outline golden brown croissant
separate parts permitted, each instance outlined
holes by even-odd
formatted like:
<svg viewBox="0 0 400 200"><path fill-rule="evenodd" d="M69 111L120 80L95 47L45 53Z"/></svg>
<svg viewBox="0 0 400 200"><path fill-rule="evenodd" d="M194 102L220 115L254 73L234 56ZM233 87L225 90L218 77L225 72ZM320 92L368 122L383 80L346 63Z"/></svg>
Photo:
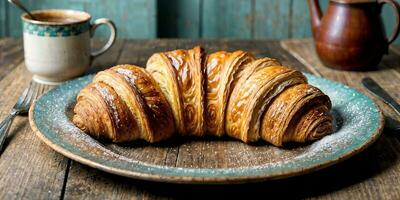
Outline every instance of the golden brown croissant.
<svg viewBox="0 0 400 200"><path fill-rule="evenodd" d="M169 138L176 131L182 135L190 135L201 136L207 133L217 136L227 135L245 142L253 142L261 139L267 141L276 146L281 146L287 142L305 142L318 139L332 132L332 117L330 113L331 105L329 98L318 89L308 84L305 76L300 72L281 65L277 60L269 58L256 59L250 54L243 51L237 51L231 52L221 51L205 56L200 46L187 50L178 50L153 54L148 61L146 70L132 65L121 65L98 73L91 84L85 87L78 96L74 112L73 122L84 131L96 137L109 139L115 142L123 142L138 139L154 142Z"/></svg>
<svg viewBox="0 0 400 200"><path fill-rule="evenodd" d="M171 109L161 90L152 77L142 68L131 65L120 65L101 72L96 75L92 83L83 89L79 94L77 98L77 103L74 109L74 113L73 122L84 131L96 137L109 139L115 142L124 142L136 139L143 139L149 142L154 142L169 138L175 131L174 123Z"/></svg>
<svg viewBox="0 0 400 200"><path fill-rule="evenodd" d="M162 53L157 53L149 58L146 69L155 79L160 86L168 101L172 108L176 125L177 125L178 132L184 135L193 135L200 136L205 133L205 125L204 121L205 109L204 103L205 93L204 86L205 76L202 69L203 63L203 51L200 47L196 47L189 50L178 50Z"/></svg>
<svg viewBox="0 0 400 200"><path fill-rule="evenodd" d="M283 66L270 66L271 63L268 62L264 59L260 59L251 63L243 72L245 75L241 77L237 84L241 87L235 87L231 95L227 110L226 123L226 131L229 136L240 139L245 142L250 142L257 141L260 136L259 131L260 127L261 117L273 98L290 86L307 82L306 78L302 73Z"/></svg>
<svg viewBox="0 0 400 200"><path fill-rule="evenodd" d="M232 90L235 86L241 72L248 63L254 60L254 57L248 53L243 51L236 51L232 53L224 51L220 51L209 55L206 60L206 68L205 68L207 76L206 101L206 121L208 133L212 135L221 136L225 133L224 127L225 123L225 113L227 104Z"/></svg>
<svg viewBox="0 0 400 200"><path fill-rule="evenodd" d="M328 113L331 108L331 103L329 97L325 95L318 89L308 84L300 84L288 88L276 97L266 112L262 120L261 137L265 140L277 146L281 146L285 142L304 142L319 139L331 131L332 127L332 116Z"/></svg>

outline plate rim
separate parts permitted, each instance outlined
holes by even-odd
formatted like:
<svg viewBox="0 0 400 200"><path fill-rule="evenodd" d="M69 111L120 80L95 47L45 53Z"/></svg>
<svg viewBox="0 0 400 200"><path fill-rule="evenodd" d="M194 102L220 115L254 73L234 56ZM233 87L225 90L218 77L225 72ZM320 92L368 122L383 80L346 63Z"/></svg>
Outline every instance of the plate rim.
<svg viewBox="0 0 400 200"><path fill-rule="evenodd" d="M83 164L109 173L136 179L139 179L149 181L174 183L195 184L218 184L241 183L280 179L301 175L316 171L328 167L345 160L359 153L367 148L377 140L381 134L383 130L385 122L384 116L382 110L372 99L361 92L344 84L321 77L309 74L306 75L309 75L335 83L356 91L357 92L371 100L372 104L376 107L379 115L379 126L371 136L368 141L347 153L343 154L338 157L316 165L312 165L308 167L300 167L289 170L283 170L278 173L264 173L260 175L227 176L221 175L223 176L178 176L148 172L146 173L124 169L97 162L74 153L54 142L38 129L36 122L33 116L36 106L34 102L29 111L29 122L32 129L36 136L49 147L66 157ZM78 79L74 79L63 84L63 85Z"/></svg>

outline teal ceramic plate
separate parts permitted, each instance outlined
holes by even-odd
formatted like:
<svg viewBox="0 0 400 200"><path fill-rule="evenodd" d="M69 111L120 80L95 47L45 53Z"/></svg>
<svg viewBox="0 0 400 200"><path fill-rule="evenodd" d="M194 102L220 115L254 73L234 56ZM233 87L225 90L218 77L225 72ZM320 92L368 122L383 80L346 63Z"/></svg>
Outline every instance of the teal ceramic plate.
<svg viewBox="0 0 400 200"><path fill-rule="evenodd" d="M379 109L371 99L355 90L341 84L311 75L307 75L311 84L317 86L331 98L333 105L333 113L335 120L335 129L334 133L320 140L310 144L286 148L279 148L263 143L249 145L226 138L219 139L213 138L176 138L153 146L143 142L135 142L128 144L118 145L96 140L87 135L72 124L71 119L71 110L74 105L76 96L80 90L92 80L93 76L87 76L73 80L59 86L42 96L30 110L30 123L39 138L56 151L72 159L95 168L119 175L140 179L164 182L195 183L227 183L274 179L292 176L309 172L326 167L345 159L359 152L375 141L380 134L383 126L383 117Z"/></svg>

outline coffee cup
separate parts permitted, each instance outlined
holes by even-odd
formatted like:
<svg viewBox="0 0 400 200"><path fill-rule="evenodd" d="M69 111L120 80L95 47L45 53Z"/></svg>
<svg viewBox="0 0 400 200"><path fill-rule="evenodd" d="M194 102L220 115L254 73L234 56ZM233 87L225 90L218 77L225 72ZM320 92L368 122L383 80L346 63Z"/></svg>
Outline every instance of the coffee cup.
<svg viewBox="0 0 400 200"><path fill-rule="evenodd" d="M92 59L106 52L115 42L117 32L114 24L110 19L102 18L96 20L91 24L91 15L83 11L69 10L63 10L54 9L50 10L40 10L31 12L35 16L35 20L31 18L28 14L23 14L21 17L23 24L23 36L25 63L27 68L33 75L33 79L38 82L48 84L58 84L66 80L82 75L90 66ZM107 42L102 48L95 50L91 50L91 38L99 25L107 25L110 29L111 33Z"/></svg>

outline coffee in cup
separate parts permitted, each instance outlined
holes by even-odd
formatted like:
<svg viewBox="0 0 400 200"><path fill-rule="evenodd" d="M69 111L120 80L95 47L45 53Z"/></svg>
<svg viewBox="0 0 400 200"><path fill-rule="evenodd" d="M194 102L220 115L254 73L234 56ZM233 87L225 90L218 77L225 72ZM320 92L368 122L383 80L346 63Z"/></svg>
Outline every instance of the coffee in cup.
<svg viewBox="0 0 400 200"><path fill-rule="evenodd" d="M116 37L116 28L114 24L111 20L105 18L97 19L91 24L91 16L87 13L82 11L68 10L41 10L32 12L36 20L31 19L28 14L23 14L21 17L23 21L23 36L24 46L25 64L27 68L33 75L34 80L41 83L52 84L57 84L69 79L82 75L88 68L93 58L102 54L108 50L114 44ZM90 40L94 33L97 27L104 24L108 26L111 30L111 34L106 44L100 50L92 51L90 45Z"/></svg>

